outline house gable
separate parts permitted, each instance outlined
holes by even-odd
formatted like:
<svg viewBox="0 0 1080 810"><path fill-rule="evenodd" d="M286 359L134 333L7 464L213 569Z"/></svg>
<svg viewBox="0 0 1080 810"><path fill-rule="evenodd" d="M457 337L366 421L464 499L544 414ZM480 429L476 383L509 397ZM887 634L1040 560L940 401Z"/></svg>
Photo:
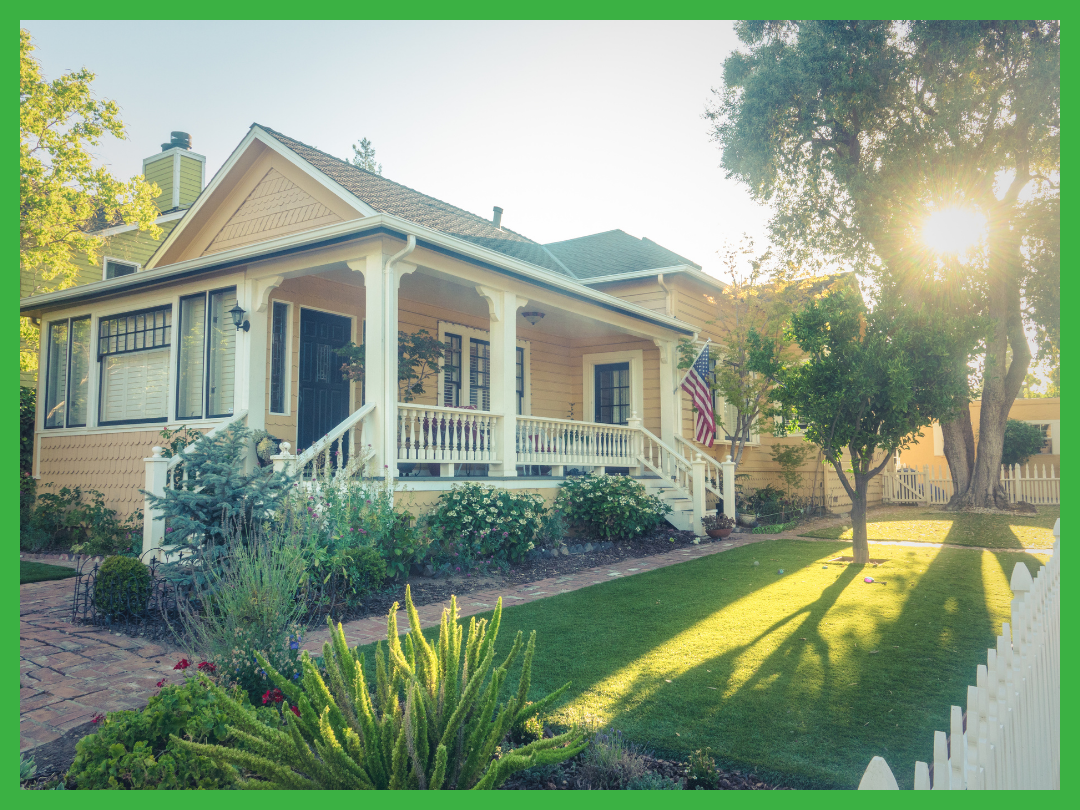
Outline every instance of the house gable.
<svg viewBox="0 0 1080 810"><path fill-rule="evenodd" d="M370 215L374 211L259 130L253 129L222 167L182 221L147 265L147 269L179 262Z"/></svg>

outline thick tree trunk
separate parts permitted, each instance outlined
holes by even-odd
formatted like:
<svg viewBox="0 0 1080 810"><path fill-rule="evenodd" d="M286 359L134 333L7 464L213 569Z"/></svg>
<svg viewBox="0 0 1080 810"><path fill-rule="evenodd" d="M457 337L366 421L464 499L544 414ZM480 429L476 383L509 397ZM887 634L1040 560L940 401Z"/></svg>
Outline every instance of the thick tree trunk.
<svg viewBox="0 0 1080 810"><path fill-rule="evenodd" d="M967 492L973 475L976 452L969 403L965 400L962 413L953 421L941 423L940 427L943 435L944 451L953 482L953 494L946 508L952 507L955 502Z"/></svg>
<svg viewBox="0 0 1080 810"><path fill-rule="evenodd" d="M1007 508L1008 502L999 478L1005 427L1011 407L1023 383L1031 357L1023 326L1020 302L1019 275L1021 259L1019 234L1003 216L1004 221L992 222L989 244L989 280L988 317L991 323L987 339L984 366L979 438L970 483L963 492L956 491L947 508L954 509L977 507L990 508ZM1010 348L1012 355L1010 363L1008 357Z"/></svg>
<svg viewBox="0 0 1080 810"><path fill-rule="evenodd" d="M868 480L863 476L855 474L855 493L852 499L851 513L853 537L853 564L869 564L869 556L866 515L867 509L867 486Z"/></svg>

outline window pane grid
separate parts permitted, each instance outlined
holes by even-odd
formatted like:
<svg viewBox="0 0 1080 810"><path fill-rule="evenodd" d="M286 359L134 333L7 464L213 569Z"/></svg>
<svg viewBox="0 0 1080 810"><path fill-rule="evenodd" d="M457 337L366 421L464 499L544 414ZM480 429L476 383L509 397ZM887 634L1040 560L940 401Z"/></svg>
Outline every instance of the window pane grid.
<svg viewBox="0 0 1080 810"><path fill-rule="evenodd" d="M444 407L460 407L460 392L462 377L462 339L459 335L447 334L445 344L446 349L444 367L443 403Z"/></svg>
<svg viewBox="0 0 1080 810"><path fill-rule="evenodd" d="M98 354L100 358L109 355L167 347L170 345L171 331L171 306L165 306L153 310L102 319L99 326L99 341Z"/></svg>
<svg viewBox="0 0 1080 810"><path fill-rule="evenodd" d="M284 382L286 346L285 346L288 305L280 302L275 302L273 306L273 316L271 336L271 385L270 410L274 413L284 413Z"/></svg>

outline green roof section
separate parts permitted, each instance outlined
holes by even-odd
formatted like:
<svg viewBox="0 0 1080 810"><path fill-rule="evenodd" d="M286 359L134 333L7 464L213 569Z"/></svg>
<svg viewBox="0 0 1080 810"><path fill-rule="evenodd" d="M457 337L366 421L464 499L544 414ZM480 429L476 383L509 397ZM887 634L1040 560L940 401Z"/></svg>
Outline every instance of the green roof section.
<svg viewBox="0 0 1080 810"><path fill-rule="evenodd" d="M571 270L575 277L581 280L620 275L684 265L700 270L700 265L646 238L639 239L619 229L547 244L546 248Z"/></svg>

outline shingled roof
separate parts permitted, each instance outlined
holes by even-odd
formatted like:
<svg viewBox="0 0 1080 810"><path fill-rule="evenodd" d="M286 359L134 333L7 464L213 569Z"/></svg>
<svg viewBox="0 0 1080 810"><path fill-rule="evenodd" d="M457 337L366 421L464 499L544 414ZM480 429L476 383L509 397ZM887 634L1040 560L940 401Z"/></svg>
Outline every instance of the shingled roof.
<svg viewBox="0 0 1080 810"><path fill-rule="evenodd" d="M699 265L646 238L638 239L621 230L618 229L545 245L578 279L585 280L612 275L617 275L682 265L687 265L700 270Z"/></svg>
<svg viewBox="0 0 1080 810"><path fill-rule="evenodd" d="M377 211L399 217L517 259L528 262L570 278L575 276L542 245L506 228L498 228L488 220L370 172L293 139L263 125L255 124L305 161Z"/></svg>

